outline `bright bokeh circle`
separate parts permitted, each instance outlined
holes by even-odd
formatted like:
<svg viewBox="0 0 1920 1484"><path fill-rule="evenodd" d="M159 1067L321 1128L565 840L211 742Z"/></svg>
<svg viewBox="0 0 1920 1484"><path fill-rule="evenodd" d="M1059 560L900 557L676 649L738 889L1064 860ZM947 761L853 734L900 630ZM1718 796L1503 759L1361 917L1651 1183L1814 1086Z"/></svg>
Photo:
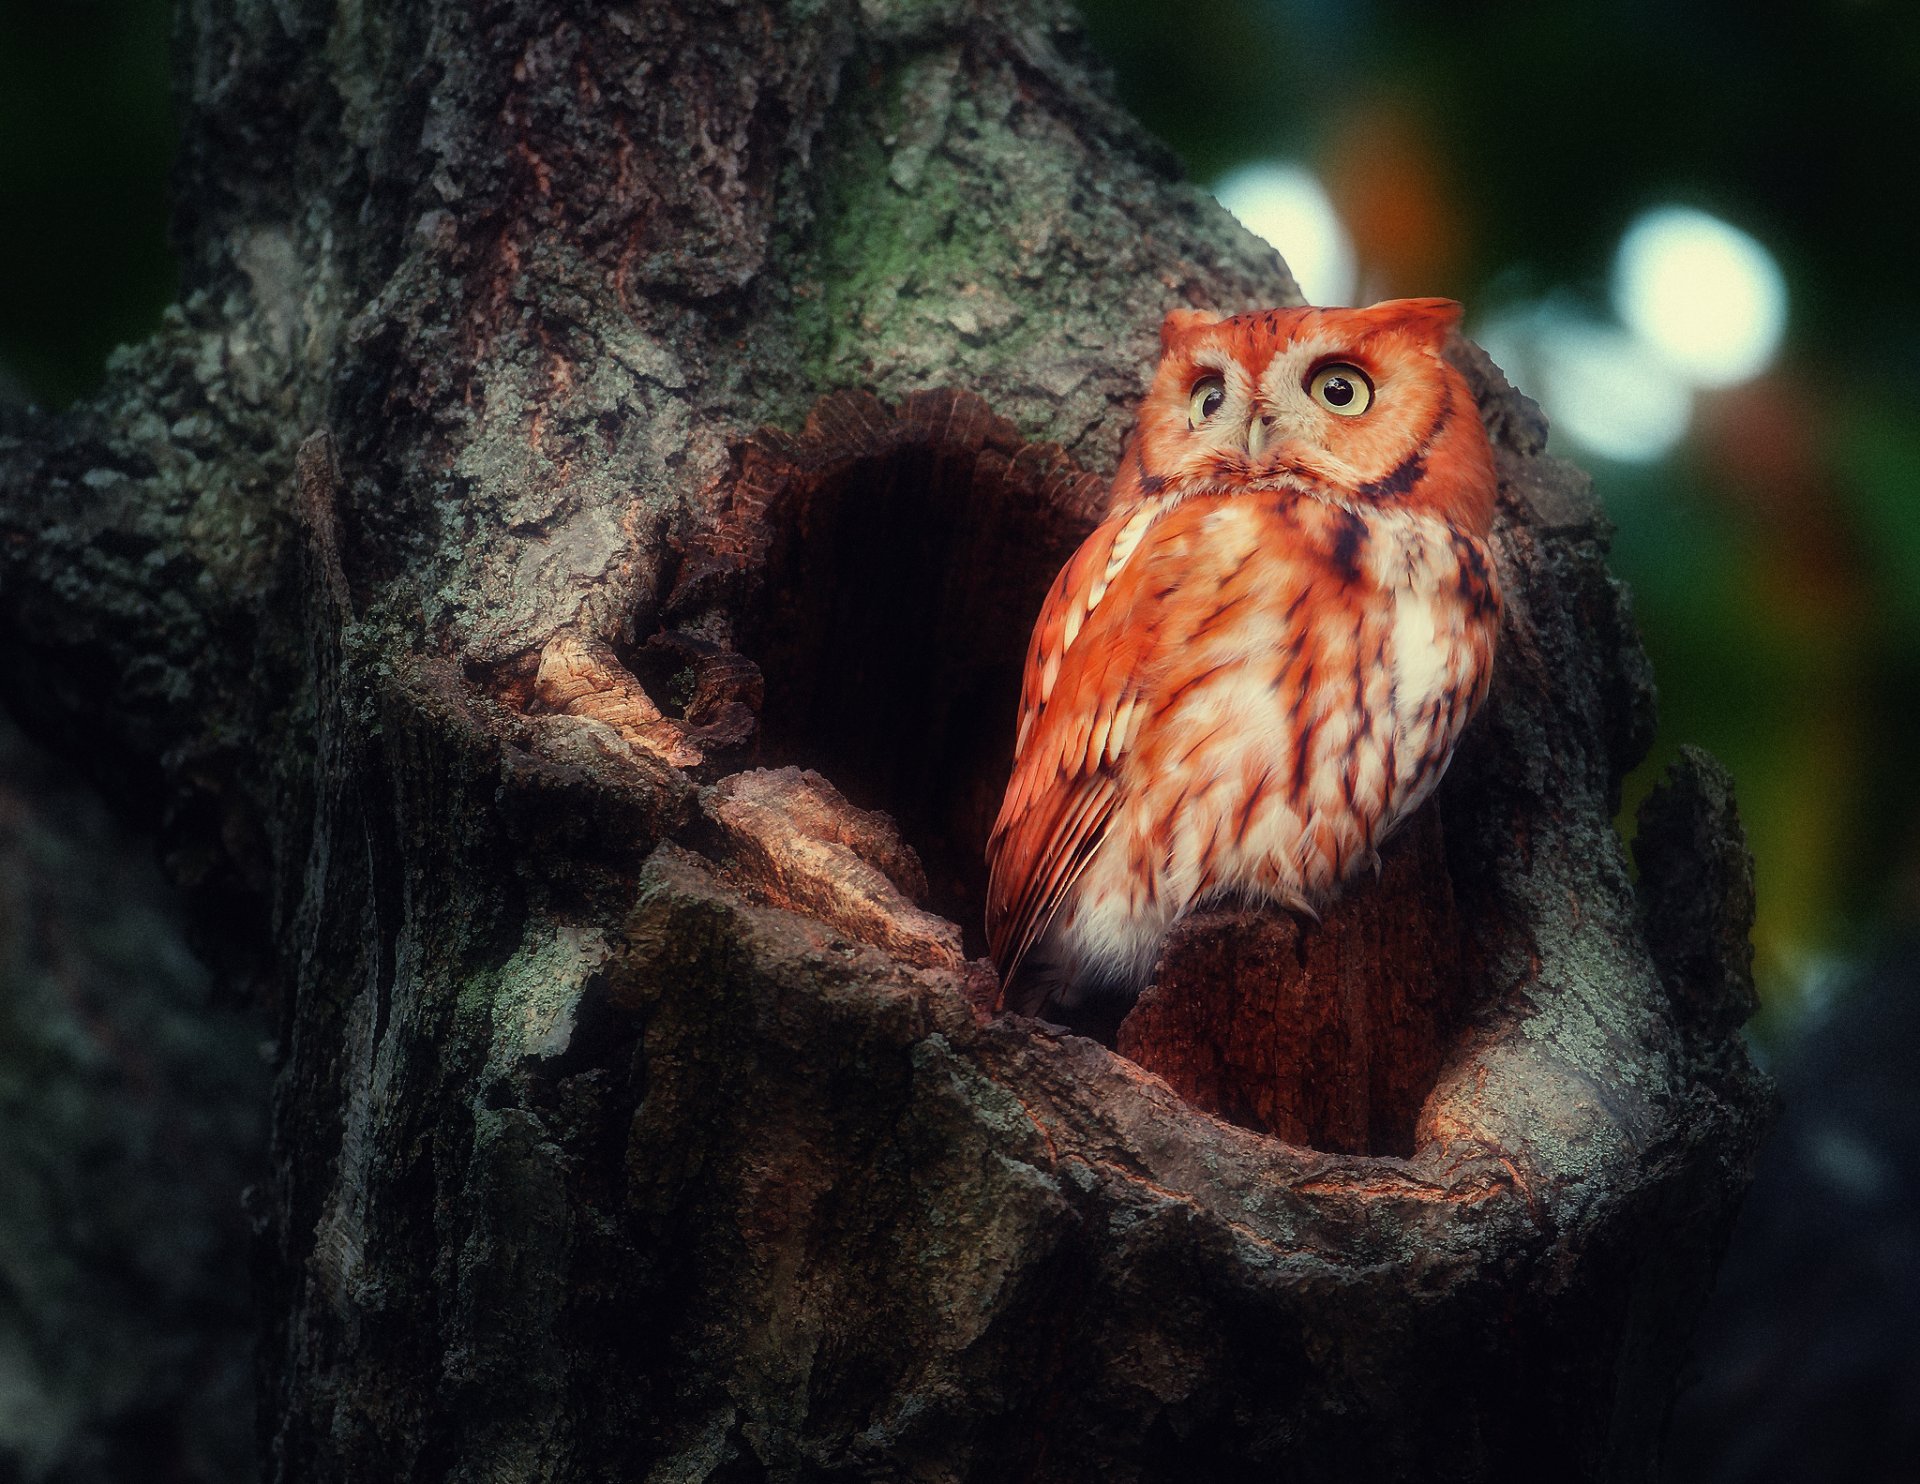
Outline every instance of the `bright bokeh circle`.
<svg viewBox="0 0 1920 1484"><path fill-rule="evenodd" d="M1248 229L1277 249L1296 279L1307 302L1316 305L1347 305L1352 302L1357 282L1357 267L1353 245L1326 190L1312 173L1295 163L1265 162L1238 168L1213 185L1214 197Z"/></svg>
<svg viewBox="0 0 1920 1484"><path fill-rule="evenodd" d="M1770 252L1753 236L1710 214L1690 207L1664 206L1645 212L1630 225L1616 252L1612 288L1613 305L1624 324L1698 387L1723 387L1749 379L1767 368L1779 350L1786 324L1787 294L1784 274Z"/></svg>
<svg viewBox="0 0 1920 1484"><path fill-rule="evenodd" d="M1686 436L1693 409L1693 387L1661 356L1636 335L1563 304L1549 302L1510 314L1480 327L1474 336L1516 384L1540 401L1557 435L1564 434L1586 452L1623 463L1648 463L1669 456Z"/></svg>

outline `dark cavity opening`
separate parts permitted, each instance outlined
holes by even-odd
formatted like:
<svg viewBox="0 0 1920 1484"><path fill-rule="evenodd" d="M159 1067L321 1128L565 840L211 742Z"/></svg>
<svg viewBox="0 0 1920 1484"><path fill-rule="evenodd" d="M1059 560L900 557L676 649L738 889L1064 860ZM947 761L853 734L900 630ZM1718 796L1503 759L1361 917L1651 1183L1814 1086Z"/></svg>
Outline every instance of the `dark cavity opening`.
<svg viewBox="0 0 1920 1484"><path fill-rule="evenodd" d="M679 605L717 582L731 585L732 645L758 665L766 684L751 760L765 766L797 764L819 770L854 803L890 814L927 869L931 908L962 925L969 954L984 954L985 844L1010 768L1022 663L1031 628L1056 572L1096 521L1106 482L1078 468L1056 446L1029 444L976 397L955 391L910 396L895 412L869 396L842 393L821 403L798 438L766 432L744 449L729 523L689 553L674 594Z"/></svg>
<svg viewBox="0 0 1920 1484"><path fill-rule="evenodd" d="M1077 468L1056 446L1029 444L974 396L946 391L911 397L896 411L863 394L839 394L818 405L801 435L763 432L741 448L728 511L685 549L661 632L635 658L647 682L672 702L672 669L726 645L757 667L753 737L724 767L800 765L818 770L855 804L890 814L927 869L930 907L962 926L969 955L984 954L985 843L1009 773L1022 666L1033 623L1056 573L1099 516L1106 482ZM1383 879L1359 884L1315 926L1277 909L1196 914L1169 935L1153 983L1135 1006L1105 1005L1075 1026L1164 1078L1187 1100L1232 1122L1306 1146L1348 1153L1412 1153L1418 1116L1458 1025L1468 973L1438 818L1431 806L1386 851Z"/></svg>

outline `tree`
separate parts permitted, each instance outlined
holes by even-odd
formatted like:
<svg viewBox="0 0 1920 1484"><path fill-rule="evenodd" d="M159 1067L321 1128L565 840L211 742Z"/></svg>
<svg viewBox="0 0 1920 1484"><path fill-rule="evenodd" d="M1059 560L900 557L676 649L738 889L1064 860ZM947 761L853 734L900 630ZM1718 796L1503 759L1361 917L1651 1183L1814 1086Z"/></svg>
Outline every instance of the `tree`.
<svg viewBox="0 0 1920 1484"><path fill-rule="evenodd" d="M711 0L601 12L534 0L470 7L194 1L183 8L180 230L189 290L158 336L116 360L106 392L65 417L22 416L0 437L0 605L7 697L156 823L226 976L251 985L279 1018L273 1185L262 1216L265 1424L273 1478L1246 1478L1647 1477L1676 1370L1763 1121L1764 1095L1733 1030L1746 1011L1747 867L1722 775L1694 756L1643 816L1638 900L1609 821L1620 777L1647 745L1652 691L1583 476L1546 456L1539 414L1463 345L1502 463L1501 563L1512 609L1493 698L1400 871L1454 965L1463 1000L1404 1156L1316 1152L1210 1116L1095 1042L986 1015L987 971L966 956L1024 632L1052 570L1091 522L1166 305L1287 301L1292 282L1107 100L1064 6L898 0L755 6ZM1337 969L1350 979L1388 951L1358 928ZM1273 956L1258 921L1201 936Z"/></svg>

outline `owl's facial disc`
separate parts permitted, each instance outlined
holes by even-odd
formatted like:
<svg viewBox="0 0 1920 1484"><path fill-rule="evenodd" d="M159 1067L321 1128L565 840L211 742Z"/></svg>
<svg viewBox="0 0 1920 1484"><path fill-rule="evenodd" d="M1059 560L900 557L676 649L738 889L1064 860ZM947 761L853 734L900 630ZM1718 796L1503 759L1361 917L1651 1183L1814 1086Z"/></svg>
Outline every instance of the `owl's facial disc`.
<svg viewBox="0 0 1920 1484"><path fill-rule="evenodd" d="M1293 308L1262 311L1226 318L1180 309L1167 317L1153 390L1143 399L1132 459L1143 494L1290 491L1328 499L1409 505L1464 513L1469 522L1484 529L1491 507L1488 489L1438 472L1474 452L1467 444L1483 436L1472 413L1472 393L1442 355L1459 310L1448 300L1394 301L1365 310Z"/></svg>
<svg viewBox="0 0 1920 1484"><path fill-rule="evenodd" d="M1349 361L1333 360L1319 362L1307 375L1299 388L1317 409L1343 419L1356 419L1366 414L1376 400L1373 380L1363 369ZM1257 398L1247 432L1246 447L1249 460L1259 462L1263 449L1288 436L1289 432L1310 434L1313 429L1312 415L1297 397L1280 398L1263 395Z"/></svg>

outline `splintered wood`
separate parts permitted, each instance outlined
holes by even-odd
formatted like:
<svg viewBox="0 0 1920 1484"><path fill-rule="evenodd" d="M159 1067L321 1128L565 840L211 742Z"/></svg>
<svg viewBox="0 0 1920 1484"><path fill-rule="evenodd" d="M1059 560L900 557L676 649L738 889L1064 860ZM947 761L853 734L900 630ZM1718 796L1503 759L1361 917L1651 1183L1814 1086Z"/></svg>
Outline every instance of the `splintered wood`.
<svg viewBox="0 0 1920 1484"><path fill-rule="evenodd" d="M546 709L562 714L586 717L610 726L629 743L675 766L690 767L702 762L702 752L687 739L683 726L663 713L604 641L563 629L542 649L534 695Z"/></svg>
<svg viewBox="0 0 1920 1484"><path fill-rule="evenodd" d="M886 815L853 807L820 774L790 767L733 774L702 794L703 810L721 831L729 877L761 899L821 920L916 967L960 968L964 963L959 928L918 905L928 891L924 869Z"/></svg>

